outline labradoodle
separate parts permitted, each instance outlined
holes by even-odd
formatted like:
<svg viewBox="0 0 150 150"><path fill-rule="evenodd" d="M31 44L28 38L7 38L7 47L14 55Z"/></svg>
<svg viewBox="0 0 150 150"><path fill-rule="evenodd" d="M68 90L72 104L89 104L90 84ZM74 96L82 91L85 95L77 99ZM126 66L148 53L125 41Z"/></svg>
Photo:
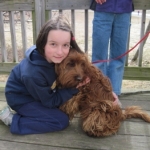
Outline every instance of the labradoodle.
<svg viewBox="0 0 150 150"><path fill-rule="evenodd" d="M102 72L93 65L91 63L86 55L82 53L76 52L75 50L71 49L69 54L67 58L61 63L56 65L56 72L58 76L57 83L58 87L65 88L76 87L79 83L83 81L88 77L90 78L90 82L87 84L79 88L79 93L72 98L61 106L60 105L60 109L70 116L70 121L75 115L79 113L82 121L82 129L90 136L100 137L101 136L108 136L116 133L118 130L122 121L128 118L141 118L146 121L150 123L150 116L146 112L142 111L140 107L136 106L131 106L124 109L126 110L122 110L119 105L113 105L114 99L112 92L112 87L110 82L108 78L102 74Z"/></svg>

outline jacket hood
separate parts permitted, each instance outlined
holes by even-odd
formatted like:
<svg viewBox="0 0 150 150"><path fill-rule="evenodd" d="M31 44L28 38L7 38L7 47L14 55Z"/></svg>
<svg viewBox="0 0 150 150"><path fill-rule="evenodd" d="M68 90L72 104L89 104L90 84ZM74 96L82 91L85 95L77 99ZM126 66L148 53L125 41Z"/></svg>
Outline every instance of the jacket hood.
<svg viewBox="0 0 150 150"><path fill-rule="evenodd" d="M25 53L26 59L28 59L29 62L35 65L43 66L50 67L54 65L54 63L49 63L37 50L35 45L34 45L28 49Z"/></svg>

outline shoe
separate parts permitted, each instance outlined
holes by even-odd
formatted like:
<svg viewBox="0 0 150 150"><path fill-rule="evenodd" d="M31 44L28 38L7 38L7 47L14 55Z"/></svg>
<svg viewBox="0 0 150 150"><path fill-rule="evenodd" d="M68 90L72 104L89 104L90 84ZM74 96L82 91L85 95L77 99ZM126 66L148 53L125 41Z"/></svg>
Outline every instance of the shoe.
<svg viewBox="0 0 150 150"><path fill-rule="evenodd" d="M7 106L2 110L0 112L0 120L4 122L4 124L8 125L7 126L11 125L13 116L13 114L10 109L9 106Z"/></svg>

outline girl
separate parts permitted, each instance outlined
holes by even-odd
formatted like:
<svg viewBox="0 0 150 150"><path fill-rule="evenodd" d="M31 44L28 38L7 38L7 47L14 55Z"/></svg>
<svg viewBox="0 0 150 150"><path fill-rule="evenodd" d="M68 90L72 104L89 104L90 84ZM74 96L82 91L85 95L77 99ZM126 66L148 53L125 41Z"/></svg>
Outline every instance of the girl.
<svg viewBox="0 0 150 150"><path fill-rule="evenodd" d="M83 53L80 49L75 40L73 34L69 25L67 21L64 17L60 15L54 19L49 20L42 28L36 41L36 46L32 46L31 48L26 51L26 57L16 66L12 70L6 84L5 93L7 102L9 106L5 107L0 113L0 118L5 124L10 126L11 133L24 135L25 134L37 134L49 132L59 131L67 127L69 123L69 119L67 115L58 108L58 107L78 93L78 87L82 86L91 81L88 77L83 83L80 83L76 88L64 89L58 89L55 85L56 76L55 69L55 63L61 63L67 56L71 47L77 50L78 52ZM118 100L114 94L115 101L114 105L118 104ZM11 111L10 108L16 111L15 115Z"/></svg>
<svg viewBox="0 0 150 150"><path fill-rule="evenodd" d="M6 84L5 93L6 99L9 106L2 110L0 114L0 118L6 125L10 125L10 129L11 133L24 135L25 134L36 134L57 131L61 130L67 127L69 123L69 119L67 115L58 108L58 107L71 98L73 95L78 93L78 87L83 85L89 82L91 80L87 79L82 83L77 86L77 88L63 89L58 89L55 86L56 75L55 72L55 63L61 63L67 56L71 47L82 53L75 40L72 32L68 22L64 17L60 15L54 19L49 20L43 27L40 32L36 41L36 46L32 46L31 48L26 51L26 57L16 66L12 70ZM14 114L10 111L9 107L17 112Z"/></svg>

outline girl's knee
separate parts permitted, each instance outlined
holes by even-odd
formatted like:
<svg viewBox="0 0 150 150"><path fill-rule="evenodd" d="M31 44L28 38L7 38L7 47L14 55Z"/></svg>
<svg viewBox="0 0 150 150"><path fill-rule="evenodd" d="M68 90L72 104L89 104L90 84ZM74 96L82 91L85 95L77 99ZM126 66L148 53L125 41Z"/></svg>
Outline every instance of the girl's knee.
<svg viewBox="0 0 150 150"><path fill-rule="evenodd" d="M60 118L59 122L61 125L60 126L61 130L66 128L67 126L68 128L69 122L69 118L67 114L63 113L62 114Z"/></svg>

